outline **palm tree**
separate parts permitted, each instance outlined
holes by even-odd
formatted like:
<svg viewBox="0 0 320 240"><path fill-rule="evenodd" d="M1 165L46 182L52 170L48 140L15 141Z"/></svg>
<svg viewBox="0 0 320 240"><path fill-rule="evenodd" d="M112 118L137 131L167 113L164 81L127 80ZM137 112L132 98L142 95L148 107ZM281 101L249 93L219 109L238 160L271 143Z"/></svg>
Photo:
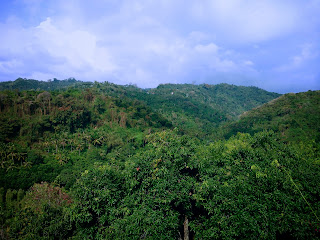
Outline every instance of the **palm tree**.
<svg viewBox="0 0 320 240"><path fill-rule="evenodd" d="M60 153L61 154L58 154L54 157L57 159L59 164L62 165L63 165L68 162L68 158L64 155Z"/></svg>
<svg viewBox="0 0 320 240"><path fill-rule="evenodd" d="M23 167L26 168L31 168L31 162L26 161L24 162L23 163Z"/></svg>
<svg viewBox="0 0 320 240"><path fill-rule="evenodd" d="M68 140L69 143L71 148L71 152L73 152L73 149L76 144L76 139L74 138L72 138Z"/></svg>
<svg viewBox="0 0 320 240"><path fill-rule="evenodd" d="M91 135L86 133L84 133L85 144L88 145L89 150L90 149L91 141Z"/></svg>
<svg viewBox="0 0 320 240"><path fill-rule="evenodd" d="M50 145L48 141L44 141L46 142L43 142L43 145L46 149L47 147L47 151L49 154L50 148L49 150L49 145Z"/></svg>
<svg viewBox="0 0 320 240"><path fill-rule="evenodd" d="M96 147L96 145L101 145L103 141L104 137L102 136L98 138L93 141L93 143Z"/></svg>
<svg viewBox="0 0 320 240"><path fill-rule="evenodd" d="M83 144L83 142L79 142L76 149L78 150L78 151L80 157L80 152L84 149Z"/></svg>

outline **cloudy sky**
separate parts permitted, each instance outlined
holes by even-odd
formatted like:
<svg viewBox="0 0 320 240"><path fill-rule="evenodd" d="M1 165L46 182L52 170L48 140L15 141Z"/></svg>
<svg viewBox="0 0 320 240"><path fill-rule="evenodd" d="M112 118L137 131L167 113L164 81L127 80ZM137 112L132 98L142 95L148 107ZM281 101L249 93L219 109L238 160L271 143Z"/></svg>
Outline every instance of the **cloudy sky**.
<svg viewBox="0 0 320 240"><path fill-rule="evenodd" d="M108 81L120 84L135 84L143 88L154 87L161 83L204 83L215 84L223 82L239 85L254 85L270 91L285 93L320 89L320 0L156 0L5 0L1 0L0 15L0 81L14 80L19 77L46 80L54 78L63 79L71 77L87 81Z"/></svg>

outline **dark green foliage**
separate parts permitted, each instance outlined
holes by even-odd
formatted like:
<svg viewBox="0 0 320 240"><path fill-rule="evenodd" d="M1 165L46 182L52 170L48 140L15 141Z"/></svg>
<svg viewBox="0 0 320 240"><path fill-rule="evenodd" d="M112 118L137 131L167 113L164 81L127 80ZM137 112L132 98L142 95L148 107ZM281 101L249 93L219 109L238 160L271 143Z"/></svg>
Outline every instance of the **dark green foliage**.
<svg viewBox="0 0 320 240"><path fill-rule="evenodd" d="M225 136L229 137L238 132L243 132L252 133L264 130L273 130L284 140L288 142L310 141L314 141L318 142L320 138L320 91L309 91L304 93L290 94L286 94L262 106L252 110L241 115L240 120L227 126Z"/></svg>
<svg viewBox="0 0 320 240"><path fill-rule="evenodd" d="M191 194L193 190L195 181L189 173L189 168L188 164L195 150L196 144L190 138L178 136L175 132L164 132L151 135L147 138L148 143L144 149L127 161L123 170L109 165L96 165L93 169L84 172L79 180L75 185L73 191L77 200L75 218L81 231L77 234L83 238L94 238L127 239L136 239L142 236L146 239L170 239L179 237L179 228L182 224L181 219L192 216L192 207Z"/></svg>
<svg viewBox="0 0 320 240"><path fill-rule="evenodd" d="M19 78L14 81L2 82L0 84L0 91L5 90L12 90L17 89L21 91L24 90L44 90L49 91L66 88L72 86L79 85L83 85L87 87L92 85L92 83L90 82L82 82L73 78L71 78L64 80L58 80L54 78L53 80L43 81L39 81L32 79Z"/></svg>
<svg viewBox="0 0 320 240"><path fill-rule="evenodd" d="M14 82L8 82L0 84L0 89L17 89L24 90L28 89L47 90L63 89L67 86L73 86L78 89L85 89L89 87L105 93L116 98L116 106L124 108L128 108L130 102L135 104L142 105L142 110L138 107L132 118L146 116L145 120L155 122L156 115L149 115L145 105L158 112L166 118L158 119L156 127L164 126L171 127L171 122L175 125L180 126L180 130L191 135L203 138L216 135L217 127L228 120L235 119L242 113L280 96L280 94L275 93L271 93L255 87L244 87L225 84L211 85L205 84L201 85L181 84L163 84L156 88L143 90L131 85L121 86L106 82L104 83L90 83L82 82L71 79L61 81L57 80L49 82L38 82L34 80L19 79ZM104 113L107 110L106 99L96 95L97 91L86 89L85 99L90 102L93 101L98 114ZM61 97L53 100L57 106L62 107ZM64 98L68 97L70 93L65 93ZM142 101L147 105L139 103L137 100ZM70 121L71 129L73 125L71 119ZM68 118L68 112L64 116ZM63 104L64 108L67 105Z"/></svg>
<svg viewBox="0 0 320 240"><path fill-rule="evenodd" d="M79 230L76 234L80 238L91 238L94 236L98 238L99 234L103 238L100 234L104 234L105 228L109 225L112 220L112 216L111 212L116 210L121 205L121 200L125 194L125 180L123 174L115 167L104 165L100 166L96 164L93 169L89 171L87 170L82 174L80 180L75 185L73 190L76 200L76 206L74 210L73 217L76 225Z"/></svg>
<svg viewBox="0 0 320 240"><path fill-rule="evenodd" d="M74 218L78 221L77 236L85 238L140 239L175 239L183 235L182 227L185 218L189 218L191 234L197 239L250 239L254 238L273 239L279 237L290 236L295 239L312 239L317 237L317 232L310 225L317 225L320 212L319 198L320 194L317 184L320 179L318 163L313 160L306 161L301 158L295 148L279 143L272 133L265 132L257 134L253 137L243 134L226 141L214 143L209 146L199 147L196 141L185 136L181 137L175 131L158 133L148 136L148 143L144 149L128 160L124 169L107 165L96 165L93 169L84 172L72 191L76 193L77 205Z"/></svg>
<svg viewBox="0 0 320 240"><path fill-rule="evenodd" d="M213 85L180 85L166 84L154 89L143 90L133 86L121 86L110 83L84 83L71 79L64 81L38 82L21 79L11 83L1 84L7 88L38 89L25 91L1 91L0 97L0 238L5 239L180 239L186 234L192 239L319 239L320 193L318 185L320 181L319 114L319 91L285 95L261 107L258 106L279 96L254 87L239 87L225 84ZM230 123L241 114L240 121Z"/></svg>
<svg viewBox="0 0 320 240"><path fill-rule="evenodd" d="M159 129L171 127L171 123L159 114L154 112L142 103L138 101L116 98L106 95L96 88L84 89L73 89L47 92L30 91L16 92L6 91L1 95L0 140L1 173L0 184L6 188L22 188L26 190L36 182L45 181L52 182L62 170L72 174L67 177L65 173L58 179L60 183L69 187L74 183L77 176L90 165L99 160L105 161L107 154L114 154L116 150L122 155L130 154L136 148L142 147L144 135L149 132ZM135 136L140 136L137 142ZM127 150L120 152L120 148Z"/></svg>
<svg viewBox="0 0 320 240"><path fill-rule="evenodd" d="M5 118L4 116L0 115L0 123L1 121L0 130L0 141L2 142L6 142L11 141L8 139L15 137L19 132L22 124L20 119L15 117L11 118Z"/></svg>
<svg viewBox="0 0 320 240"><path fill-rule="evenodd" d="M154 89L147 89L143 91L132 86L128 86L124 89L114 88L113 85L108 85L105 90L113 94L122 95L126 97L143 100L147 105L161 113L175 125L179 127L184 133L202 138L208 138L214 135L216 136L217 127L229 120L237 119L238 115L255 107L257 107L281 95L276 93L271 93L255 87L244 87L225 84L211 85L205 84L201 85L181 84L162 84Z"/></svg>
<svg viewBox="0 0 320 240"><path fill-rule="evenodd" d="M10 239L66 239L72 226L70 224L70 217L66 210L72 201L69 195L63 191L60 187L56 187L44 182L43 183L34 185L27 193L24 198L20 201L21 207L18 208L14 218L10 219L10 231L9 233Z"/></svg>
<svg viewBox="0 0 320 240"><path fill-rule="evenodd" d="M311 239L317 237L317 232L312 229L308 223L317 224L320 212L319 197L320 192L317 183L320 177L319 172L319 165L314 161L306 161L301 159L294 149L278 142L270 133L263 132L257 134L253 137L242 134L232 138L226 142L214 144L200 151L199 171L203 180L198 186L195 196L197 203L205 207L208 215L202 216L190 225L198 235L197 237L204 239L251 239L255 238L274 239L280 236L290 236L294 239Z"/></svg>

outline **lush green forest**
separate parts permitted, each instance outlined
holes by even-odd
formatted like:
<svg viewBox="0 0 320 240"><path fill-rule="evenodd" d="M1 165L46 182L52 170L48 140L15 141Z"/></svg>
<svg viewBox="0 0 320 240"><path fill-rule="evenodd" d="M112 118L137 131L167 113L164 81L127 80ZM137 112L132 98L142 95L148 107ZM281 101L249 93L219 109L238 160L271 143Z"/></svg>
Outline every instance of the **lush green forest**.
<svg viewBox="0 0 320 240"><path fill-rule="evenodd" d="M240 120L226 125L226 136L230 136L237 132L245 132L250 133L259 132L266 129L275 131L282 140L298 142L314 141L319 142L320 140L320 91L311 91L295 94L290 93L284 95L248 112L246 112L240 115Z"/></svg>
<svg viewBox="0 0 320 240"><path fill-rule="evenodd" d="M66 79L62 81L55 79L47 81L39 81L32 79L19 78L14 81L2 82L0 84L0 90L47 90L53 90L66 88L72 86L76 86L83 85L90 86L93 84L90 82L84 82L77 80L73 78Z"/></svg>
<svg viewBox="0 0 320 240"><path fill-rule="evenodd" d="M122 86L110 83L88 83L72 79L43 82L34 80L18 79L13 82L0 83L0 239L253 239L320 239L320 91L281 95L253 87L244 87L225 84L212 85L170 84L161 85L154 89L143 89L130 85Z"/></svg>

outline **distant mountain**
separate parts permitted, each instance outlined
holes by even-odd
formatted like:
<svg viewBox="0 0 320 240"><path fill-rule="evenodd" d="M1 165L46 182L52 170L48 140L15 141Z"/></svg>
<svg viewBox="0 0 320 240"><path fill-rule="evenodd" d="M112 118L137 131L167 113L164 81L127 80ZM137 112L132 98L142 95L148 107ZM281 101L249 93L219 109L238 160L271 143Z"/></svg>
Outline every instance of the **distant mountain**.
<svg viewBox="0 0 320 240"><path fill-rule="evenodd" d="M239 121L227 125L225 137L229 137L233 135L237 132L255 133L264 130L272 130L279 134L279 137L286 141L294 141L315 140L316 142L320 142L320 91L310 91L294 94L292 93L286 94L263 105L250 111L243 113L240 117Z"/></svg>
<svg viewBox="0 0 320 240"><path fill-rule="evenodd" d="M212 85L206 84L199 85L183 84L166 84L158 86L156 89L151 89L149 92L157 97L159 96L166 99L166 102L161 102L156 98L151 102L160 109L164 107L159 103L165 103L169 105L171 104L169 103L180 104L174 100L178 99L191 104L202 105L206 108L206 107L214 109L225 114L227 119L237 118L243 112L258 106L280 96L280 94L265 91L256 87L248 87L225 84Z"/></svg>
<svg viewBox="0 0 320 240"><path fill-rule="evenodd" d="M190 134L200 137L207 135L211 135L214 130L224 122L236 119L242 113L272 100L282 95L266 91L255 87L248 87L225 84L212 85L204 84L200 85L182 84L161 84L156 88L143 91L136 90L127 91L126 96L144 101L149 106L153 109L159 112L169 119L175 125L177 125Z"/></svg>
<svg viewBox="0 0 320 240"><path fill-rule="evenodd" d="M8 82L0 83L0 90L8 89L11 90L15 89L24 90L44 90L46 91L74 87L82 89L87 88L95 88L107 95L131 101L142 101L152 109L165 117L183 132L202 138L209 137L216 134L217 128L222 124L231 120L237 119L239 115L244 112L268 102L282 95L270 92L254 87L248 87L225 84L212 85L206 84L199 85L185 84L160 84L157 88L149 89L142 89L129 84L124 86L106 82L102 83L83 82L70 78L66 80L55 80L47 82L18 78L15 82Z"/></svg>
<svg viewBox="0 0 320 240"><path fill-rule="evenodd" d="M13 90L17 89L22 91L23 90L45 90L45 91L61 89L79 84L83 84L89 86L93 84L94 83L88 82L84 82L77 80L73 78L69 78L64 80L58 80L54 78L53 80L45 81L40 81L32 79L20 78L19 78L14 81L0 82L0 91L3 90Z"/></svg>

